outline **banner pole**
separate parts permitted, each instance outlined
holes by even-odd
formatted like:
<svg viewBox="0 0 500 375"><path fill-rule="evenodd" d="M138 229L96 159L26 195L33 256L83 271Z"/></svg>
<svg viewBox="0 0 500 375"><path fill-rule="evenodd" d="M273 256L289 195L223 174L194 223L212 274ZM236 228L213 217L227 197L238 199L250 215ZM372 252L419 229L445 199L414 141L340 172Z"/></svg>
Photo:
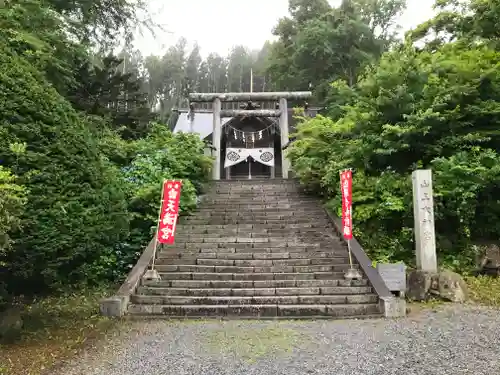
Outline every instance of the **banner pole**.
<svg viewBox="0 0 500 375"><path fill-rule="evenodd" d="M156 225L155 238L153 252L151 268L151 270L154 270L155 264L156 255L158 244L158 239L160 222L162 209L164 201L164 192L166 179L162 183L161 196L160 207L158 212L157 227Z"/></svg>
<svg viewBox="0 0 500 375"><path fill-rule="evenodd" d="M352 257L351 248L351 240L347 240L348 249L349 263L351 270L353 267Z"/></svg>

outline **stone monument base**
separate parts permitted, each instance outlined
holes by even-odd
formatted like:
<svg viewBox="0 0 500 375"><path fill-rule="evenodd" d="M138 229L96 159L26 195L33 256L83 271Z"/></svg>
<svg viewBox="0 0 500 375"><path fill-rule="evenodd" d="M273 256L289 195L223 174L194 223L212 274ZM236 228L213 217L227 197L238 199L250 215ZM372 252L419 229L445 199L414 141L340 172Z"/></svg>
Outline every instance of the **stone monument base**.
<svg viewBox="0 0 500 375"><path fill-rule="evenodd" d="M465 302L468 297L468 289L466 284L462 277L458 274L448 270L437 272L427 272L419 270L413 270L408 274L407 283L407 296L409 300L418 301L426 301L433 298L438 298L447 301L459 303Z"/></svg>

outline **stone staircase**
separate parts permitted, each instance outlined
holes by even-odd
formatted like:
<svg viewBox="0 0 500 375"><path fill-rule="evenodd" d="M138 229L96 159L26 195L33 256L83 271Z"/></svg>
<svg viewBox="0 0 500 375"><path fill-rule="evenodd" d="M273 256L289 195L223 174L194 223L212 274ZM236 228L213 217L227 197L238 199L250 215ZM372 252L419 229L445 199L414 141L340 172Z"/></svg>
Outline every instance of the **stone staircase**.
<svg viewBox="0 0 500 375"><path fill-rule="evenodd" d="M366 280L346 281L343 276L348 267L348 255L346 247L336 235L326 214L317 200L302 194L294 180L234 180L214 183L213 191L205 197L200 209L192 216L182 218L177 228L175 245L163 248L158 254L156 270L161 274L161 281L143 281L131 299L128 311L130 315L156 315L174 317L279 317L287 318L314 317L352 318L382 316L378 302L378 297Z"/></svg>

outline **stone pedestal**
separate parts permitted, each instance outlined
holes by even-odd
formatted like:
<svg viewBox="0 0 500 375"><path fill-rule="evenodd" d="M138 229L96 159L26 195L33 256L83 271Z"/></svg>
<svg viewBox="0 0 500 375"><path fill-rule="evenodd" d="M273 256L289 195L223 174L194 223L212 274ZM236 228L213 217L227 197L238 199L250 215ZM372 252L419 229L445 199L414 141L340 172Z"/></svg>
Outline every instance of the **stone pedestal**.
<svg viewBox="0 0 500 375"><path fill-rule="evenodd" d="M433 298L437 298L441 300L459 303L465 302L468 298L468 289L467 285L463 279L459 274L449 271L431 272L427 272L419 270L413 270L408 275L408 286L407 295L410 300L417 301L426 301Z"/></svg>
<svg viewBox="0 0 500 375"><path fill-rule="evenodd" d="M425 272L437 272L437 262L435 238L434 215L432 180L432 175L431 170L417 170L412 173L413 191L413 197L415 228L415 235L416 257L417 268Z"/></svg>

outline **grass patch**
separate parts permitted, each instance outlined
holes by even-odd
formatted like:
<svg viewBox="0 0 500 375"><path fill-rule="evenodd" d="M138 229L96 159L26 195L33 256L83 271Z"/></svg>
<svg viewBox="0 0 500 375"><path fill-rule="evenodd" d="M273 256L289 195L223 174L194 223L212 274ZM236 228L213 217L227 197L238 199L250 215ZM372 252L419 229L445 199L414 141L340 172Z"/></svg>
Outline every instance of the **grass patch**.
<svg viewBox="0 0 500 375"><path fill-rule="evenodd" d="M286 323L271 323L260 328L252 327L250 330L246 324L241 325L234 322L224 323L223 329L211 330L204 333L202 343L207 350L213 352L226 355L232 355L245 361L252 363L265 356L276 356L289 354L295 348L308 342L309 338L295 330L285 326Z"/></svg>
<svg viewBox="0 0 500 375"><path fill-rule="evenodd" d="M464 278L468 286L469 290L469 294L472 301L484 305L496 307L500 307L500 278L495 278L487 276L482 276L474 277L470 276Z"/></svg>
<svg viewBox="0 0 500 375"><path fill-rule="evenodd" d="M13 343L0 344L0 375L41 375L62 360L68 359L79 352L88 342L99 337L115 325L116 320L99 316L98 301L109 294L109 289L102 289L41 299L25 306L22 315L24 326L20 338Z"/></svg>

